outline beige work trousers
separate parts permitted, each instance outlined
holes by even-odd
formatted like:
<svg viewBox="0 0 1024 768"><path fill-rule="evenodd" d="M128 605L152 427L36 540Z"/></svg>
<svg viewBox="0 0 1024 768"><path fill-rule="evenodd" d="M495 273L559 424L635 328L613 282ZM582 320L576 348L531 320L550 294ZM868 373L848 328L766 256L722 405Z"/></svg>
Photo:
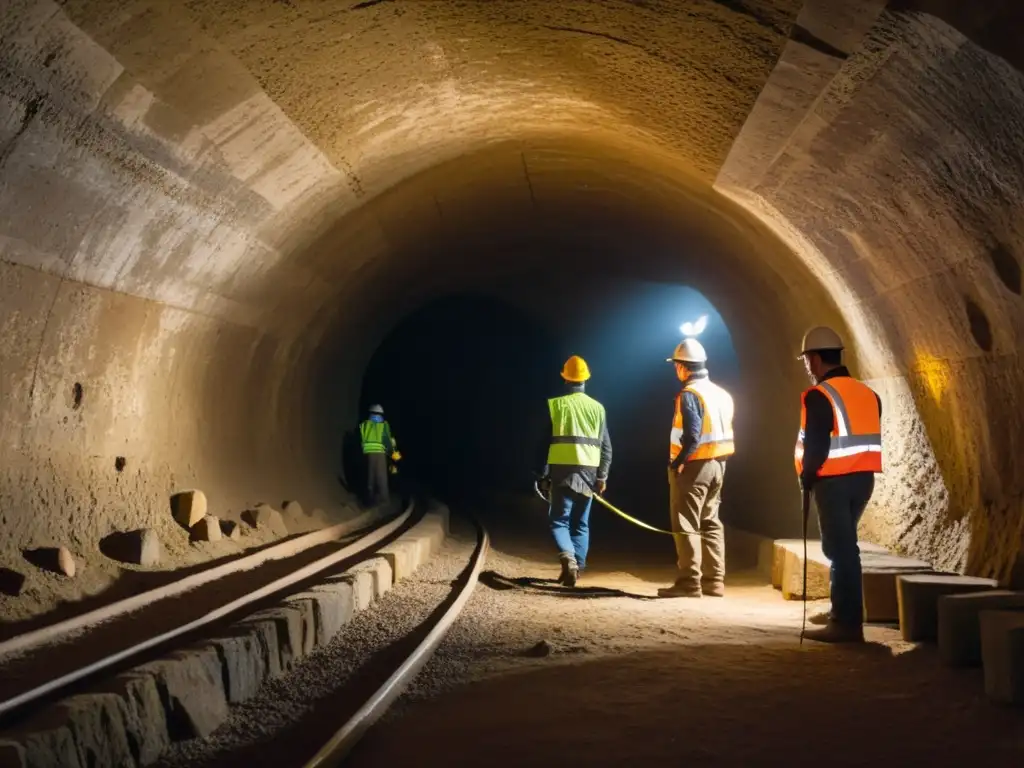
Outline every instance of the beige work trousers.
<svg viewBox="0 0 1024 768"><path fill-rule="evenodd" d="M720 585L724 583L725 569L724 529L718 515L725 470L724 462L712 459L688 462L680 474L669 468L671 528L678 534L674 536L677 555L678 582L696 589L700 586ZM686 530L700 535L687 535Z"/></svg>

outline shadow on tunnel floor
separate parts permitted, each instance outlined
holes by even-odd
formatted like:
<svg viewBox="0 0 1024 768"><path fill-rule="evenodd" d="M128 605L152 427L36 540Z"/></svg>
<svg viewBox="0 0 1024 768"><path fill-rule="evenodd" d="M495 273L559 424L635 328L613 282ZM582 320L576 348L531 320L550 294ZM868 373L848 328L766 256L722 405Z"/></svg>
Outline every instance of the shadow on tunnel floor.
<svg viewBox="0 0 1024 768"><path fill-rule="evenodd" d="M659 599L651 596L635 594L620 589L591 586L568 587L560 585L556 579L528 577L506 577L494 571L483 571L479 577L480 583L496 591L504 591L516 589L568 599L586 599L622 597L645 601Z"/></svg>

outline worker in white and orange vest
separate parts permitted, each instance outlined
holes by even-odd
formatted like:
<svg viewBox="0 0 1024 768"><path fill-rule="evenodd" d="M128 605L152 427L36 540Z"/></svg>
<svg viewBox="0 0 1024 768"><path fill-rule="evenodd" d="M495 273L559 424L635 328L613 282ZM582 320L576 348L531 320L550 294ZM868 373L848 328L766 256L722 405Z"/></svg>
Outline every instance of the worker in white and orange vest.
<svg viewBox="0 0 1024 768"><path fill-rule="evenodd" d="M831 611L811 618L812 623L825 625L820 629L808 632L804 637L824 642L863 642L863 603L861 561L857 537L858 524L873 493L874 474L882 472L881 400L873 390L853 377L842 363L843 341L833 329L817 326L805 334L800 355L814 385L802 394L800 428L795 449L795 467L804 492L811 494L819 523L823 553L831 560Z"/></svg>
<svg viewBox="0 0 1024 768"><path fill-rule="evenodd" d="M669 452L670 518L676 546L678 575L674 585L657 590L661 597L724 597L725 561L724 528L718 516L727 458L734 453L733 415L734 403L729 393L709 379L706 353L702 345L689 337L679 344L668 362L674 363L676 374L684 386L676 397Z"/></svg>

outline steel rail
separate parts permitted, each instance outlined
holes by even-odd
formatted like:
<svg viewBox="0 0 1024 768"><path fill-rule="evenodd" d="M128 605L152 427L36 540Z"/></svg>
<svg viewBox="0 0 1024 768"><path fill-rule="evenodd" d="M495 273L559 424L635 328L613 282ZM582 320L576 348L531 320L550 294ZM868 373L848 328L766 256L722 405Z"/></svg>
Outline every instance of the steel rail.
<svg viewBox="0 0 1024 768"><path fill-rule="evenodd" d="M490 545L488 533L479 521L475 521L478 532L478 541L473 555L472 568L456 599L423 640L410 654L388 679L368 700L316 754L303 768L326 768L340 765L360 739L402 693L431 657L450 627L458 617L468 601L478 581Z"/></svg>

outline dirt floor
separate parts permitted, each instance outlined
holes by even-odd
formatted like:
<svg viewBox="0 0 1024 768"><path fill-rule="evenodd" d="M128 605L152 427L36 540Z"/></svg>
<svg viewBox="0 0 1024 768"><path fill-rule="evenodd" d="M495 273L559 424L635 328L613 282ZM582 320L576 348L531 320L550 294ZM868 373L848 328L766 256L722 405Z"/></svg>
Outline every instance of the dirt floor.
<svg viewBox="0 0 1024 768"><path fill-rule="evenodd" d="M952 671L940 667L935 649L903 643L893 627L871 627L864 648L798 644L801 604L788 602L751 574L732 577L726 599L656 600L656 588L672 579L671 556L642 569L630 564L628 553L604 553L595 557L595 568L574 592L552 584L558 570L542 533L526 538L491 520L496 550L469 606L407 696L356 748L351 766L415 765L534 766L553 762L592 766L677 765L723 766L812 765L847 766L965 765L1007 766L1024 764L1024 714L991 706L984 698L980 670ZM550 655L534 656L530 651L542 641L550 645Z"/></svg>

